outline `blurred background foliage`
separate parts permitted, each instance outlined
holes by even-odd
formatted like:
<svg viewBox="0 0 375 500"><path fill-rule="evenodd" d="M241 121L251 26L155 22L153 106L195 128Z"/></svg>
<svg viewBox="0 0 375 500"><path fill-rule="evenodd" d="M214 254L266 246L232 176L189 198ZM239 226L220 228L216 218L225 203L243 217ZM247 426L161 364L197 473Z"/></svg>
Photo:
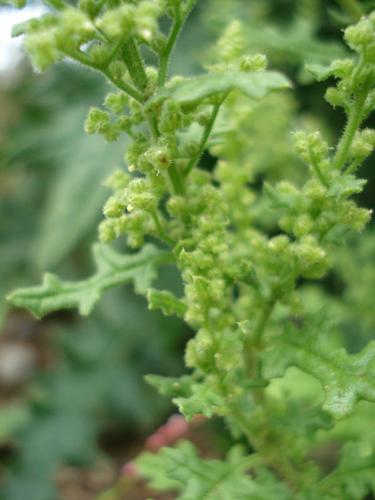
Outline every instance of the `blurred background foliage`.
<svg viewBox="0 0 375 500"><path fill-rule="evenodd" d="M61 313L38 323L22 311L8 310L4 299L0 304L0 320L3 332L0 341L0 427L1 499L15 500L90 499L114 482L120 465L140 449L144 440L173 411L169 403L144 384L143 375L147 373L176 374L182 371L183 347L190 334L186 325L146 310L146 303L126 287L107 295L91 318L83 319L73 314ZM96 228L107 193L102 181L122 162L126 141L108 145L101 138L84 135L83 122L89 107L101 103L109 87L100 77L65 62L42 76L33 74L27 62L0 74L0 297L16 286L37 283L43 270L54 271L73 279L88 275L92 268L90 249L96 238ZM291 132L299 127L323 130L333 140L343 128L342 111L333 111L323 98L325 85L313 82L304 63L327 63L346 54L339 30L349 23L351 13L341 7L346 2L315 0L206 0L198 3L173 57L172 73L188 75L202 72L202 63L211 64L221 56L211 49L215 40L233 19L240 18L246 27L246 45L250 53L261 52L268 56L271 68L282 69L295 84L292 92L271 96L255 106L243 105L240 98L233 101L232 113L222 117L211 144L211 152L204 155L204 168L212 168L222 134L230 134L234 151L243 150L243 161L250 164L253 171L252 190L260 193L264 182L285 179L301 182L306 173L294 151ZM323 303L333 316L351 351L356 352L374 335L375 315L373 306L375 234L370 226L365 235L338 252L336 269L325 279L324 286L304 285L304 300L319 308ZM362 172L369 182L359 201L362 206L374 208L375 172L370 157ZM371 410L365 405L360 405L357 413L336 432L357 434ZM292 371L285 379L283 389L277 384L269 389L275 392L288 389L309 391L309 383ZM171 268L160 277L171 288L179 287L178 278ZM258 208L259 222L272 232L274 226L260 204ZM362 3L365 12L375 7L375 1ZM8 11L0 6L0 16L6 16Z"/></svg>

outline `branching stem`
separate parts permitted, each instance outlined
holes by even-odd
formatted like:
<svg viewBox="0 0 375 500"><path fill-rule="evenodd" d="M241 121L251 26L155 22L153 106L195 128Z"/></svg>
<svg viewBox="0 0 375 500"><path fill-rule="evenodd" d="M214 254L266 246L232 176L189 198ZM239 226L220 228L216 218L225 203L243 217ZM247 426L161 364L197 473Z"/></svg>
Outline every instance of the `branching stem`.
<svg viewBox="0 0 375 500"><path fill-rule="evenodd" d="M329 187L329 184L327 180L322 172L318 162L314 154L310 145L309 146L309 153L310 163L315 173L323 185L327 188Z"/></svg>
<svg viewBox="0 0 375 500"><path fill-rule="evenodd" d="M181 15L180 8L178 5L175 9L175 17L174 22L165 47L160 56L159 66L158 81L158 86L163 87L166 81L168 74L168 69L170 58L178 37L185 22L192 9L197 1L198 0L190 0L186 8L184 15Z"/></svg>
<svg viewBox="0 0 375 500"><path fill-rule="evenodd" d="M214 105L211 116L204 130L198 149L197 153L194 155L185 168L184 174L186 177L197 164L203 153L213 128L221 106L228 94L226 94L218 103Z"/></svg>
<svg viewBox="0 0 375 500"><path fill-rule="evenodd" d="M137 44L134 39L130 36L123 45L122 54L130 75L134 83L139 89L143 91L147 84L147 76L145 70L143 61Z"/></svg>

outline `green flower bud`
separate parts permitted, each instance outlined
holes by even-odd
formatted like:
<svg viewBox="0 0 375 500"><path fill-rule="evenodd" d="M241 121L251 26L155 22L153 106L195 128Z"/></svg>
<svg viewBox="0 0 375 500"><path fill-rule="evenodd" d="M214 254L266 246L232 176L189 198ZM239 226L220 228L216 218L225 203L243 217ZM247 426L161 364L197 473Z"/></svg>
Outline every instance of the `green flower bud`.
<svg viewBox="0 0 375 500"><path fill-rule="evenodd" d="M128 72L127 68L124 62L122 61L116 60L118 61L112 61L110 65L109 66L109 71L115 81L119 81L126 77Z"/></svg>
<svg viewBox="0 0 375 500"><path fill-rule="evenodd" d="M117 169L109 178L106 179L105 184L107 186L111 188L115 191L117 191L125 189L128 185L131 179L131 178L127 173L122 170Z"/></svg>
<svg viewBox="0 0 375 500"><path fill-rule="evenodd" d="M103 66L106 65L110 57L111 53L111 51L109 47L103 44L97 44L99 43L91 45L88 50L88 54L90 58L93 63L99 66Z"/></svg>
<svg viewBox="0 0 375 500"><path fill-rule="evenodd" d="M360 49L374 41L374 29L373 25L371 21L367 19L363 19L356 24L356 25L348 27L345 31L344 34L345 39L350 47L355 50Z"/></svg>
<svg viewBox="0 0 375 500"><path fill-rule="evenodd" d="M293 226L293 231L294 235L298 238L302 238L302 237L307 235L312 232L313 228L313 221L309 215L304 214L297 217Z"/></svg>
<svg viewBox="0 0 375 500"><path fill-rule="evenodd" d="M185 199L181 196L172 196L168 199L167 204L167 209L170 215L175 217L179 217L188 215L189 211L189 209L188 204L187 204Z"/></svg>
<svg viewBox="0 0 375 500"><path fill-rule="evenodd" d="M204 329L200 329L196 335L195 338L190 340L187 345L185 355L185 361L188 367L198 367L206 371L214 362L214 358L215 350L213 341L208 331ZM192 316L191 321L194 323L195 314L194 308L186 313L185 318Z"/></svg>
<svg viewBox="0 0 375 500"><path fill-rule="evenodd" d="M123 202L122 202L117 198L113 196L111 196L104 205L103 212L106 217L113 218L119 217L124 212L125 206Z"/></svg>
<svg viewBox="0 0 375 500"><path fill-rule="evenodd" d="M117 236L116 225L115 219L106 219L100 223L98 231L99 231L99 240L104 243L108 243L116 239Z"/></svg>
<svg viewBox="0 0 375 500"><path fill-rule="evenodd" d="M302 239L300 243L295 244L293 248L298 264L300 275L306 278L315 279L321 278L326 272L329 267L329 261L325 252L318 244L316 240L311 236L307 236Z"/></svg>
<svg viewBox="0 0 375 500"><path fill-rule="evenodd" d="M135 22L137 34L141 39L147 43L151 41L155 32L157 32L158 26L157 18L163 13L163 10L160 2L143 0L139 4L136 9L135 16Z"/></svg>
<svg viewBox="0 0 375 500"><path fill-rule="evenodd" d="M85 15L85 13L73 8L68 8L62 11L60 19L60 23L59 38L62 50L65 47L68 41L73 45L78 47L85 42L89 41L93 36L95 32L95 28L89 17Z"/></svg>
<svg viewBox="0 0 375 500"><path fill-rule="evenodd" d="M106 33L109 37L118 38L123 38L127 36L131 36L133 30L135 26L135 7L131 5L127 4L110 10L107 10L103 17L97 21L97 26Z"/></svg>
<svg viewBox="0 0 375 500"><path fill-rule="evenodd" d="M128 96L123 92L120 92L116 93L109 93L106 97L104 103L105 106L111 111L116 114L118 114L122 113L129 100Z"/></svg>
<svg viewBox="0 0 375 500"><path fill-rule="evenodd" d="M162 53L164 51L168 41L167 37L162 33L160 32L155 32L152 39L150 42L151 49L154 51L158 54Z"/></svg>
<svg viewBox="0 0 375 500"><path fill-rule="evenodd" d="M334 107L342 107L346 105L346 97L335 87L329 87L326 91L324 97L326 101Z"/></svg>
<svg viewBox="0 0 375 500"><path fill-rule="evenodd" d="M312 158L318 162L322 161L328 153L328 145L321 137L320 132L307 133L302 131L299 131L294 134L296 150L304 160L309 164Z"/></svg>
<svg viewBox="0 0 375 500"><path fill-rule="evenodd" d="M290 243L290 242L289 238L285 235L281 235L273 238L269 241L268 245L271 250L272 248L272 251L278 255L279 255L285 251L288 247Z"/></svg>
<svg viewBox="0 0 375 500"><path fill-rule="evenodd" d="M145 155L148 162L153 166L156 171L162 170L162 171L167 169L170 167L172 159L171 154L167 147L160 145L161 146L156 145L149 148Z"/></svg>
<svg viewBox="0 0 375 500"><path fill-rule="evenodd" d="M162 112L161 112L159 128L162 133L165 134L172 133L176 130L181 127L182 117L181 108L177 103L170 99L167 99L163 105Z"/></svg>
<svg viewBox="0 0 375 500"><path fill-rule="evenodd" d="M239 67L240 71L247 72L252 72L265 70L267 67L267 57L262 54L258 54L253 56L244 56L240 58Z"/></svg>
<svg viewBox="0 0 375 500"><path fill-rule="evenodd" d="M27 36L25 42L25 48L30 56L33 65L36 70L42 72L46 70L51 65L62 59L63 56L57 47L56 34L57 33L56 29L50 29L45 32L33 35L33 34Z"/></svg>
<svg viewBox="0 0 375 500"><path fill-rule="evenodd" d="M153 212L157 208L158 202L154 194L151 190L149 183L144 178L132 180L128 186L124 197L126 201L128 211L131 212L136 209L140 209Z"/></svg>
<svg viewBox="0 0 375 500"><path fill-rule="evenodd" d="M363 134L357 134L352 144L351 151L351 156L362 163L373 151L374 147L372 143L366 140Z"/></svg>
<svg viewBox="0 0 375 500"><path fill-rule="evenodd" d="M91 134L98 132L104 127L108 125L110 120L108 112L103 111L98 108L92 107L89 111L88 115L85 122L84 128L86 133Z"/></svg>
<svg viewBox="0 0 375 500"><path fill-rule="evenodd" d="M341 203L339 217L340 222L348 226L355 231L362 231L371 218L371 211L363 208L359 208L353 201L348 200Z"/></svg>
<svg viewBox="0 0 375 500"><path fill-rule="evenodd" d="M325 187L324 187L319 180L314 178L308 181L305 185L303 189L303 193L309 198L317 205L323 206L325 200L327 195L327 191Z"/></svg>
<svg viewBox="0 0 375 500"><path fill-rule="evenodd" d="M230 63L236 60L241 56L246 45L245 38L244 29L241 23L237 20L234 20L228 27L224 32L217 44L217 51L219 56L222 61L226 63Z"/></svg>
<svg viewBox="0 0 375 500"><path fill-rule="evenodd" d="M121 116L117 121L117 125L119 129L120 130L126 132L130 132L132 128L133 124L131 118L127 116Z"/></svg>

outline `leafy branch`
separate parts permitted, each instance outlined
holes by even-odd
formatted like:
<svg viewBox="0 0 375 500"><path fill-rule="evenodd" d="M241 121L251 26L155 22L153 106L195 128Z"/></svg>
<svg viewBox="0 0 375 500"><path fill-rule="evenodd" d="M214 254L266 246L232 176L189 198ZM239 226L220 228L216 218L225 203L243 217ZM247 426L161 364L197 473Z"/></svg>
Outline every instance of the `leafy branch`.
<svg viewBox="0 0 375 500"><path fill-rule="evenodd" d="M97 271L92 277L78 282L61 281L57 276L49 273L44 276L42 285L34 287L19 289L9 295L8 300L15 306L29 309L38 319L56 310L78 308L81 315L88 315L106 290L133 280L137 293L145 293L155 278L157 267L161 264L167 262L170 258L169 254L151 245L146 245L139 254L129 255L123 255L116 252L107 246L96 244L93 249L93 253Z"/></svg>

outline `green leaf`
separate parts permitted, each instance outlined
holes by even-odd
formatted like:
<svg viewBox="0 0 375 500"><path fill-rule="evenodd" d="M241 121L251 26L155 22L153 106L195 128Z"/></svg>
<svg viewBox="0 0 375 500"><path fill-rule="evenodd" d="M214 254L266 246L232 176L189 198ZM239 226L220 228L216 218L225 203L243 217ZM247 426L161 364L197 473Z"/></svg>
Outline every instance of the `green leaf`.
<svg viewBox="0 0 375 500"><path fill-rule="evenodd" d="M331 66L327 66L319 64L307 64L306 66L306 70L314 76L317 81L323 81L327 79L333 75L333 71Z"/></svg>
<svg viewBox="0 0 375 500"><path fill-rule="evenodd" d="M303 66L306 63L329 64L336 58L344 57L348 53L341 44L327 40L323 40L315 34L316 27L312 25L310 19L297 19L287 28L279 28L276 24L264 23L252 23L249 27L246 32L250 47L253 49L261 50L272 60L282 60L284 64L287 62Z"/></svg>
<svg viewBox="0 0 375 500"><path fill-rule="evenodd" d="M188 421L192 420L195 415L202 414L208 418L210 418L215 414L223 415L226 411L226 403L223 397L207 382L205 383L195 383L190 386L191 395L184 397L179 397L172 399L173 402Z"/></svg>
<svg viewBox="0 0 375 500"><path fill-rule="evenodd" d="M209 418L216 414L222 414L225 412L226 402L215 386L215 378L206 379L204 383L199 382L192 376L183 376L179 378L165 377L154 375L147 375L145 378L147 382L158 390L162 394L173 398L173 402L188 421L198 414L202 414Z"/></svg>
<svg viewBox="0 0 375 500"><path fill-rule="evenodd" d="M14 305L28 309L38 318L57 310L77 307L82 315L89 314L105 290L133 280L137 293L145 293L156 276L156 269L158 265L165 261L168 254L151 245L146 245L138 254L130 255L122 255L112 250L109 246L97 244L93 249L97 272L90 278L78 282L62 281L55 275L47 273L44 277L43 284L39 286L16 290L8 296L8 300Z"/></svg>
<svg viewBox="0 0 375 500"><path fill-rule="evenodd" d="M93 230L100 219L103 205L107 195L107 191L102 184L122 157L124 145L127 141L110 146L105 141L83 134L80 129L73 140L69 139L71 147L67 152L65 147L63 153L60 157L60 166L51 182L38 226L38 231L33 250L34 259L39 269L52 269L67 256L77 244ZM72 117L67 113L65 127L71 127ZM77 113L75 119L80 126L83 120L82 113Z"/></svg>
<svg viewBox="0 0 375 500"><path fill-rule="evenodd" d="M365 179L357 179L354 175L348 174L350 175L343 175L335 179L328 192L330 196L338 198L344 197L348 197L354 194L362 192L364 186L368 181Z"/></svg>
<svg viewBox="0 0 375 500"><path fill-rule="evenodd" d="M335 418L340 419L350 414L359 400L364 400L375 402L375 341L370 342L360 353L351 356L343 349L332 348L327 341L328 334L326 329L319 330L315 328L302 332L288 327L284 335L272 340L272 345L263 353L263 376L268 379L283 375L289 366L295 366L317 378L321 383L325 393L325 399L322 408Z"/></svg>
<svg viewBox="0 0 375 500"><path fill-rule="evenodd" d="M2 407L0 411L0 441L3 441L11 437L13 433L27 424L30 419L30 413L26 405L16 404L9 404L9 405Z"/></svg>
<svg viewBox="0 0 375 500"><path fill-rule="evenodd" d="M155 388L160 394L171 397L175 397L185 395L189 395L190 391L190 387L194 381L194 377L187 375L179 377L167 377L156 375L150 374L152 375L146 375L145 378L146 382Z"/></svg>
<svg viewBox="0 0 375 500"><path fill-rule="evenodd" d="M260 71L252 73L232 72L225 72L205 74L189 80L185 80L171 89L164 90L159 94L155 96L155 100L165 97L171 97L176 101L182 105L191 105L199 102L206 98L225 93L234 90L238 90L242 92L250 98L259 99L265 96L274 90L288 89L291 85L288 79L280 73L272 71Z"/></svg>
<svg viewBox="0 0 375 500"><path fill-rule="evenodd" d="M174 448L162 448L158 454L144 453L135 461L136 465L142 476L148 479L152 487L160 491L176 490L180 493L176 498L180 500L227 500L231 499L242 500L269 500L290 498L284 486L279 483L272 477L268 476L267 482L259 481L245 472L258 460L257 455L245 456L240 453L238 448L231 450L226 461L216 460L204 460L199 457L195 448L190 442L185 441L180 443Z"/></svg>
<svg viewBox="0 0 375 500"><path fill-rule="evenodd" d="M184 302L176 297L175 295L168 291L161 291L153 289L149 289L147 293L147 297L150 311L151 310L161 309L164 315L168 316L172 315L176 315L179 317L183 317L185 313L187 308Z"/></svg>
<svg viewBox="0 0 375 500"><path fill-rule="evenodd" d="M27 31L30 21L31 20L29 20L13 25L11 29L11 37L14 38L25 34Z"/></svg>
<svg viewBox="0 0 375 500"><path fill-rule="evenodd" d="M325 498L343 498L358 499L365 498L367 494L375 493L375 454L371 445L367 445L363 446L353 442L350 442L345 444L341 451L339 464L332 473L325 477L319 484L316 493L320 499L322 495L327 495Z"/></svg>

